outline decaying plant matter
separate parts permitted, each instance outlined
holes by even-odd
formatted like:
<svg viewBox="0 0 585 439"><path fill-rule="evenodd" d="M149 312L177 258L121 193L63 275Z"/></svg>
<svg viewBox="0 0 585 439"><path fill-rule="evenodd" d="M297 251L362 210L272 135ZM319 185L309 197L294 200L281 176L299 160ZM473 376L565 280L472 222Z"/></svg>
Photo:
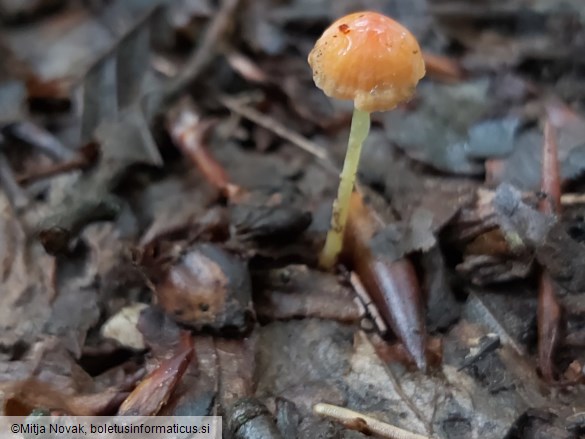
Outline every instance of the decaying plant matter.
<svg viewBox="0 0 585 439"><path fill-rule="evenodd" d="M22 1L0 0L0 127L0 415L223 415L224 438L401 438L576 439L585 433L585 330L584 212L585 124L582 58L585 24L581 2L462 2L457 0L367 1L369 11L343 15L365 6L357 1L254 0ZM331 197L338 192L331 234Z"/></svg>

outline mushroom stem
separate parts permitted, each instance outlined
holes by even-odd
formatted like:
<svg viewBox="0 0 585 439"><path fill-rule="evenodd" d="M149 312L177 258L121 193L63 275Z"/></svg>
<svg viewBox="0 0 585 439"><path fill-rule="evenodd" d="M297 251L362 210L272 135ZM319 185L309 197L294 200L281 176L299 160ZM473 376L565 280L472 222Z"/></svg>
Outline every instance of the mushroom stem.
<svg viewBox="0 0 585 439"><path fill-rule="evenodd" d="M355 181L359 163L362 145L368 135L370 127L370 113L365 111L354 108L347 150L343 167L340 177L340 181L337 198L333 205L331 224L330 230L328 232L324 248L321 253L319 262L322 268L329 270L334 266L342 249L344 233L349 211L349 204Z"/></svg>

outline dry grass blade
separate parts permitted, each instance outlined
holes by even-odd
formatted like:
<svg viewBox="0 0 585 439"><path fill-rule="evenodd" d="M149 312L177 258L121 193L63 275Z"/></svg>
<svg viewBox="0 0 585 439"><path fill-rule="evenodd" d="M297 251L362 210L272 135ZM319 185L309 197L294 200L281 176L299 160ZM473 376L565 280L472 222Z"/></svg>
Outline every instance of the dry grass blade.
<svg viewBox="0 0 585 439"><path fill-rule="evenodd" d="M539 282L538 311L538 357L540 370L544 378L549 382L554 381L554 356L560 337L561 309L552 280L545 268L543 268ZM561 204L561 187L556 132L551 122L547 119L544 130L544 141L542 153L542 177L541 190L547 197L540 202L540 211L547 214L560 214Z"/></svg>
<svg viewBox="0 0 585 439"><path fill-rule="evenodd" d="M232 23L234 15L241 0L223 0L220 9L216 14L214 19L210 24L201 42L184 68L179 74L169 85L165 95L167 102L173 101L190 83L194 82L205 69L213 59L216 53L216 47Z"/></svg>
<svg viewBox="0 0 585 439"><path fill-rule="evenodd" d="M561 205L561 182L556 131L550 120L546 121L544 129L544 138L542 164L542 180L541 189L547 197L541 202L540 209L543 213L552 214L559 214Z"/></svg>
<svg viewBox="0 0 585 439"><path fill-rule="evenodd" d="M406 431L390 424L385 423L366 415L341 407L329 404L320 403L315 405L313 409L316 414L327 417L339 422L347 428L358 431L368 435L384 439L430 439L429 437Z"/></svg>
<svg viewBox="0 0 585 439"><path fill-rule="evenodd" d="M283 138L301 149L318 158L321 165L328 171L336 175L340 172L331 161L327 152L323 147L313 142L293 131L274 119L248 106L243 105L235 99L225 96L220 96L219 99L222 104L230 110Z"/></svg>
<svg viewBox="0 0 585 439"><path fill-rule="evenodd" d="M570 193L568 194L563 194L561 197L561 206L571 206L576 205L585 204L585 194L574 193Z"/></svg>

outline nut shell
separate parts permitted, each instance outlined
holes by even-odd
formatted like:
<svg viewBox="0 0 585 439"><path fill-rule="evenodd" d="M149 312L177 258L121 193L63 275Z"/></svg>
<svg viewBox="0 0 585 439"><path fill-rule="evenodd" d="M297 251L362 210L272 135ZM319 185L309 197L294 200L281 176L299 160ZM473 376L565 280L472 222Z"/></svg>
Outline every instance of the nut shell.
<svg viewBox="0 0 585 439"><path fill-rule="evenodd" d="M413 35L399 23L383 15L373 12L357 12L336 20L323 34L316 43L308 58L316 85L330 97L340 99L353 100L356 108L368 112L389 110L412 97L418 82L425 74L425 67L419 44Z"/></svg>

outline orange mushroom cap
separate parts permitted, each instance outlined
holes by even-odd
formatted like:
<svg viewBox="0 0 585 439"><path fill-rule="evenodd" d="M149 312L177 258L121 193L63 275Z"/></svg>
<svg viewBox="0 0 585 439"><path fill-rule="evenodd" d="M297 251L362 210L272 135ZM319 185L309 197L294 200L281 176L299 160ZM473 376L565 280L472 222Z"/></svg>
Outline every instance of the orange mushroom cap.
<svg viewBox="0 0 585 439"><path fill-rule="evenodd" d="M316 85L329 97L353 100L356 108L367 112L386 111L411 98L418 82L425 75L425 67L419 44L413 35L403 26L390 18L375 12L357 12L336 20L323 34L316 43L308 58Z"/></svg>

